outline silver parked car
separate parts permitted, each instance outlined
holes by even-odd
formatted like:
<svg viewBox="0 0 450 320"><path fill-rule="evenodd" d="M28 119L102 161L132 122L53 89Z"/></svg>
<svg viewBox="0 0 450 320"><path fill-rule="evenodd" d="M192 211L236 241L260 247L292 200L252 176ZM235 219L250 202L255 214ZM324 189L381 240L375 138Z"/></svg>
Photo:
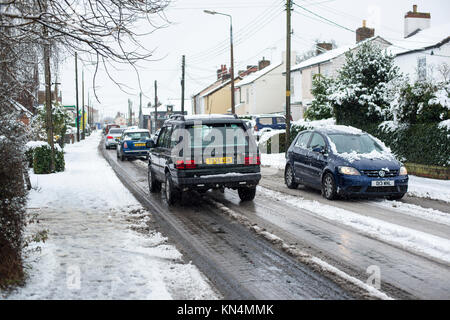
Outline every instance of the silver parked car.
<svg viewBox="0 0 450 320"><path fill-rule="evenodd" d="M105 138L105 147L106 149L110 149L112 147L117 147L117 145L122 134L124 130L128 129L126 128L111 128Z"/></svg>

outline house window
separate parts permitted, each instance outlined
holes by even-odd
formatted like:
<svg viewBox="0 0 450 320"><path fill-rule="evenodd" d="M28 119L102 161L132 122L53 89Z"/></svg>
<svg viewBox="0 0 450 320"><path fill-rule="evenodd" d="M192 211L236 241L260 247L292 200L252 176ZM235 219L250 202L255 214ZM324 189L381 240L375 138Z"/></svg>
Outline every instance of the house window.
<svg viewBox="0 0 450 320"><path fill-rule="evenodd" d="M418 80L421 81L425 81L426 79L426 58L425 56L423 57L419 57L418 60L417 68Z"/></svg>
<svg viewBox="0 0 450 320"><path fill-rule="evenodd" d="M249 88L246 88L246 102L248 105L249 101Z"/></svg>

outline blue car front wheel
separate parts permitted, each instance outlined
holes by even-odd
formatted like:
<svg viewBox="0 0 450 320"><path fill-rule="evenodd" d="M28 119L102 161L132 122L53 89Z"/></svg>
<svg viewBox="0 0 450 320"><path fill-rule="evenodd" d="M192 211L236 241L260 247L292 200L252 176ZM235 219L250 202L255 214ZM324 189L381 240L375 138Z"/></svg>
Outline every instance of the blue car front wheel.
<svg viewBox="0 0 450 320"><path fill-rule="evenodd" d="M326 199L331 200L336 199L337 195L337 189L334 177L330 172L329 172L324 175L324 176L322 180L322 194Z"/></svg>

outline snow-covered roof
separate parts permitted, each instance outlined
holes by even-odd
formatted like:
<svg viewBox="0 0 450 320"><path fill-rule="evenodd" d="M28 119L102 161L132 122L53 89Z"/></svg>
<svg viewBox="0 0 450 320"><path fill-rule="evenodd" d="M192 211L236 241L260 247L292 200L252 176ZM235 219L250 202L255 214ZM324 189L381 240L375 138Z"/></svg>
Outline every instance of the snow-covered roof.
<svg viewBox="0 0 450 320"><path fill-rule="evenodd" d="M226 81L222 83L217 86L215 86L206 92L201 95L202 98L207 96L216 91L222 88L231 83L231 78ZM237 77L235 77L235 82L238 79L243 79L239 76Z"/></svg>
<svg viewBox="0 0 450 320"><path fill-rule="evenodd" d="M291 69L291 71L299 70L310 66L329 61L343 54L347 51L351 49L353 46L349 45L345 45L345 46L330 50L319 55L306 60L301 62L301 63L294 65Z"/></svg>
<svg viewBox="0 0 450 320"><path fill-rule="evenodd" d="M380 36L376 36L364 40L352 45L345 45L328 51L314 57L308 59L298 64L291 67L291 71L301 70L307 67L315 65L329 61L340 56L348 51L356 48L365 43L372 41L379 41L384 42L388 44L392 44Z"/></svg>
<svg viewBox="0 0 450 320"><path fill-rule="evenodd" d="M404 54L411 51L423 50L432 47L437 46L442 43L449 41L450 35L450 23L442 25L428 28L427 29L418 31L417 33L407 38L403 39L394 39L390 40L393 46L387 47L391 54L397 55Z"/></svg>
<svg viewBox="0 0 450 320"><path fill-rule="evenodd" d="M237 84L236 83L236 87L239 87L253 82L259 78L272 71L283 64L283 62L278 62L280 63L273 64L266 67L256 72L252 73L248 76L247 76L241 81Z"/></svg>

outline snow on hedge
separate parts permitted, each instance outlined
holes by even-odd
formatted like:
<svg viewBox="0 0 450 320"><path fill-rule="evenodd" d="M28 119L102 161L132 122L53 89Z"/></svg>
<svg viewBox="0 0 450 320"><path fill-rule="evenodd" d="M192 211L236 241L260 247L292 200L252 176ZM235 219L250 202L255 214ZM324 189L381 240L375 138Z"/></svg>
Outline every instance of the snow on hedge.
<svg viewBox="0 0 450 320"><path fill-rule="evenodd" d="M446 119L448 120L441 121L438 125L438 126L440 129L444 129L448 131L450 131L450 119Z"/></svg>
<svg viewBox="0 0 450 320"><path fill-rule="evenodd" d="M29 141L25 146L25 151L29 151L27 150L34 149L40 147L46 146L50 148L50 146L47 142L43 141ZM62 151L62 149L58 144L54 144L54 148L58 151Z"/></svg>

